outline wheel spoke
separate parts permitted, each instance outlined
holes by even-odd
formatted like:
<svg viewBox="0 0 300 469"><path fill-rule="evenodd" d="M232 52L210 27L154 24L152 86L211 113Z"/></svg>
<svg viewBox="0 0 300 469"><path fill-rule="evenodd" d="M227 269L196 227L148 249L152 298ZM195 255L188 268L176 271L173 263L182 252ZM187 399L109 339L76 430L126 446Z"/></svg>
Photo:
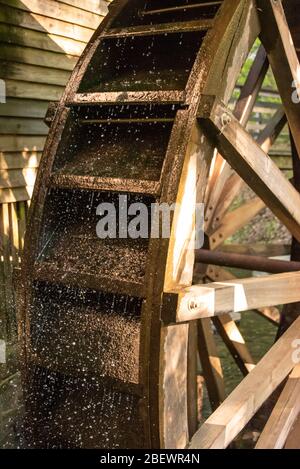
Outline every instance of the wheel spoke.
<svg viewBox="0 0 300 469"><path fill-rule="evenodd" d="M286 377L295 366L291 349L291 345L295 339L299 337L300 317L270 350L253 370L210 417L194 436L190 445L190 449L223 449L227 447L245 426L261 406L277 387Z"/></svg>
<svg viewBox="0 0 300 469"><path fill-rule="evenodd" d="M257 53L256 57L247 78L235 107L234 114L236 118L240 121L241 125L246 126L254 107L258 95L267 72L269 65L264 48L261 46ZM222 155L218 153L215 158L214 169L208 186L207 203L208 210L207 210L205 215L206 219L206 230L209 230L213 220L214 212L220 199L223 190L226 183L232 172L230 167L227 162L223 159Z"/></svg>
<svg viewBox="0 0 300 469"><path fill-rule="evenodd" d="M297 101L292 99L292 94L294 90L293 85L299 86L300 80L300 66L297 55L281 1L259 0L257 1L261 25L262 26L261 37L262 42L267 52L269 60L285 110L298 152L300 155L300 107Z"/></svg>
<svg viewBox="0 0 300 469"><path fill-rule="evenodd" d="M300 271L278 274L256 278L239 279L202 285L194 285L191 287L183 289L176 293L164 294L164 300L166 304L172 303L172 308L165 308L162 315L165 324L170 324L186 322L204 318L213 317L232 312L242 312L264 307L294 303L300 301L300 293L297 286L300 280Z"/></svg>
<svg viewBox="0 0 300 469"><path fill-rule="evenodd" d="M246 376L255 366L255 363L247 347L244 339L238 327L234 321L228 313L219 317L213 318L213 322L218 332L232 356L243 374Z"/></svg>
<svg viewBox="0 0 300 469"><path fill-rule="evenodd" d="M233 202L235 198L247 184L237 173L234 173L228 180L221 195L219 202L216 207L214 219L212 221L212 225L214 229L218 229L220 221L224 218L226 212ZM286 123L286 117L283 108L280 106L274 116L262 131L258 137L257 142L267 154L275 142L281 131Z"/></svg>
<svg viewBox="0 0 300 469"><path fill-rule="evenodd" d="M300 400L299 396L300 392L300 367L296 366L290 375L282 393L279 398L265 427L256 445L255 449L282 449L284 446L290 432L300 412Z"/></svg>
<svg viewBox="0 0 300 469"><path fill-rule="evenodd" d="M245 130L229 111L227 107L218 100L208 96L206 101L199 113L200 123L206 131L213 139L217 147L237 173L245 180L252 189L287 227L296 238L300 240L300 195L283 175L272 160L258 145L255 141Z"/></svg>
<svg viewBox="0 0 300 469"><path fill-rule="evenodd" d="M204 319L199 321L198 322L198 350L203 372L212 410L216 410L225 398L225 391L222 367L212 329L212 325L210 319Z"/></svg>

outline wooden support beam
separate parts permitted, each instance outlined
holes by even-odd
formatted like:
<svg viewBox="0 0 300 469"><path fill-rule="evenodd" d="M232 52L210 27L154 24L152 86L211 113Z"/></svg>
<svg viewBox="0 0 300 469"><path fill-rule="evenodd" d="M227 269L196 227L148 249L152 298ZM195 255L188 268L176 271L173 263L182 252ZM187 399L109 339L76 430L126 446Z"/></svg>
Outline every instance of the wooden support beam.
<svg viewBox="0 0 300 469"><path fill-rule="evenodd" d="M221 316L213 318L213 322L218 332L222 339L242 373L246 376L255 366L255 363L247 347L244 339L238 327L235 322L232 318L230 314L225 314Z"/></svg>
<svg viewBox="0 0 300 469"><path fill-rule="evenodd" d="M300 365L297 365L290 375L282 393L279 398L265 427L256 445L255 449L283 449L289 434L300 412Z"/></svg>
<svg viewBox="0 0 300 469"><path fill-rule="evenodd" d="M229 163L244 180L275 214L283 222L296 238L300 240L300 195L283 175L272 160L259 146L234 117L224 104L214 97L207 96L202 107L199 111L200 124L213 140L219 151L222 153Z"/></svg>
<svg viewBox="0 0 300 469"><path fill-rule="evenodd" d="M266 52L262 45L258 50L255 58L245 83L241 90L239 98L235 107L234 114L236 118L240 121L241 125L246 126L248 122L254 107L260 90L262 86L269 67L269 63Z"/></svg>
<svg viewBox="0 0 300 469"><path fill-rule="evenodd" d="M220 267L213 266L209 266L207 273L208 279L213 282L216 282L226 280L235 280L238 278L227 270ZM280 318L280 313L277 307L265 307L263 308L254 309L253 311L257 314L269 321L272 325L278 326Z"/></svg>
<svg viewBox="0 0 300 469"><path fill-rule="evenodd" d="M287 122L287 118L284 109L280 105L278 109L272 118L262 131L257 139L257 142L266 153L268 153L272 146L283 129Z"/></svg>
<svg viewBox="0 0 300 469"><path fill-rule="evenodd" d="M280 317L280 313L278 309L279 308L271 307L264 307L266 308L262 308L256 309L253 311L262 317L267 320L272 324L278 327L279 325Z"/></svg>
<svg viewBox="0 0 300 469"><path fill-rule="evenodd" d="M220 222L220 224L217 229L212 232L209 237L209 241L211 249L213 250L224 243L225 241L239 230L245 226L257 215L265 208L265 203L259 198L257 197L245 203L240 207L231 212L228 212Z"/></svg>
<svg viewBox="0 0 300 469"><path fill-rule="evenodd" d="M240 432L255 414L257 411L295 366L293 355L292 343L299 338L300 324L300 317L297 320L248 375L223 403L209 418L193 437L190 445L190 449L225 449Z"/></svg>
<svg viewBox="0 0 300 469"><path fill-rule="evenodd" d="M212 325L210 319L204 319L197 322L198 326L198 351L204 376L208 394L212 410L216 410L225 398L225 390L222 367L215 340L212 329Z"/></svg>
<svg viewBox="0 0 300 469"><path fill-rule="evenodd" d="M267 72L269 65L265 50L262 45L258 51L246 81L242 89L234 110L234 115L244 127L246 125L252 112L258 95ZM206 232L210 229L214 215L214 212L220 199L225 184L232 172L231 168L223 159L222 154L217 154L215 158L213 171L211 175L207 197L208 201L207 206L207 210L205 215L206 221L205 219Z"/></svg>
<svg viewBox="0 0 300 469"><path fill-rule="evenodd" d="M210 225L216 230L219 226L220 220L222 220L227 210L231 205L235 198L241 190L243 186L247 185L240 177L238 174L234 173L227 178L227 181L217 203L214 213L214 217ZM283 108L280 106L272 118L266 126L261 132L257 139L257 142L267 154L268 153L286 123L286 117Z"/></svg>
<svg viewBox="0 0 300 469"><path fill-rule="evenodd" d="M292 38L285 15L281 0L257 0L258 12L261 24L261 40L266 50L270 64L272 68L277 85L280 94L299 155L300 155L300 105L292 99L292 94L295 88L292 88L294 82L299 85L300 81L300 66Z"/></svg>
<svg viewBox="0 0 300 469"><path fill-rule="evenodd" d="M300 301L300 292L299 288L300 276L300 272L293 272L262 277L232 280L202 285L195 285L183 289L176 293L166 293L164 296L165 309L162 319L167 324L179 323L191 321L203 318L213 317L232 312L242 312L269 306L273 306L292 303Z"/></svg>

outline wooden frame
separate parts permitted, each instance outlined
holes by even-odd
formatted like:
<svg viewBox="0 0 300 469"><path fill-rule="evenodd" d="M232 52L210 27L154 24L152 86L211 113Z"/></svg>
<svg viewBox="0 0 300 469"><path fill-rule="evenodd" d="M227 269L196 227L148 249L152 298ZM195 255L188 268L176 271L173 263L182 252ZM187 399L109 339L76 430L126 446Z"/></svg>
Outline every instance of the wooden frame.
<svg viewBox="0 0 300 469"><path fill-rule="evenodd" d="M294 272L290 273L279 274L263 277L221 282L203 285L196 285L183 289L177 293L164 293L164 307L162 313L162 318L165 323L178 323L197 320L203 318L213 317L224 314L234 312L241 312L266 307L292 303L300 301L300 294L298 287L300 280L300 272Z"/></svg>

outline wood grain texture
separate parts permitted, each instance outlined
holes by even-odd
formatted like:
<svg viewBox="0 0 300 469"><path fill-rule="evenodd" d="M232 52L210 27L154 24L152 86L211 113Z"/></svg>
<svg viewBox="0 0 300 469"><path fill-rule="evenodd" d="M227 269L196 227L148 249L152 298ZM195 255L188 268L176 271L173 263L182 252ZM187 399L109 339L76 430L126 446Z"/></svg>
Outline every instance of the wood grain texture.
<svg viewBox="0 0 300 469"><path fill-rule="evenodd" d="M190 449L225 449L239 433L261 406L277 387L286 377L295 366L293 359L292 348L291 344L299 337L300 317L296 321L270 350L251 372L230 395L219 408L216 412L213 413L195 435L192 440L190 445Z"/></svg>

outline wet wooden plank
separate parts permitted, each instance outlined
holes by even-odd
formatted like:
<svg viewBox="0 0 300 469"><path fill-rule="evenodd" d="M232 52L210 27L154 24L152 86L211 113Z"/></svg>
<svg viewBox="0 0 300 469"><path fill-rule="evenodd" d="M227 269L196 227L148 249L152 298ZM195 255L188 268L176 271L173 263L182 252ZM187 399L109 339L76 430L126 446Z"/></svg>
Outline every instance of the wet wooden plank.
<svg viewBox="0 0 300 469"><path fill-rule="evenodd" d="M154 181L115 178L105 178L90 176L77 176L57 173L52 175L50 183L51 187L55 187L71 189L80 189L100 191L127 192L128 193L145 194L156 196L160 194L160 182Z"/></svg>
<svg viewBox="0 0 300 469"><path fill-rule="evenodd" d="M103 37L108 38L128 37L135 36L155 35L159 34L180 33L190 32L197 31L205 31L211 28L214 20L209 19L203 20L197 20L185 22L177 22L157 24L155 25L137 26L125 28L113 28L109 29L103 33Z"/></svg>
<svg viewBox="0 0 300 469"><path fill-rule="evenodd" d="M185 100L185 91L161 91L153 92L149 91L141 92L129 92L125 91L123 92L116 92L84 93L76 94L72 102L67 103L69 106L81 104L87 104L94 105L101 104L128 103L158 103L162 104L165 103L184 104Z"/></svg>

